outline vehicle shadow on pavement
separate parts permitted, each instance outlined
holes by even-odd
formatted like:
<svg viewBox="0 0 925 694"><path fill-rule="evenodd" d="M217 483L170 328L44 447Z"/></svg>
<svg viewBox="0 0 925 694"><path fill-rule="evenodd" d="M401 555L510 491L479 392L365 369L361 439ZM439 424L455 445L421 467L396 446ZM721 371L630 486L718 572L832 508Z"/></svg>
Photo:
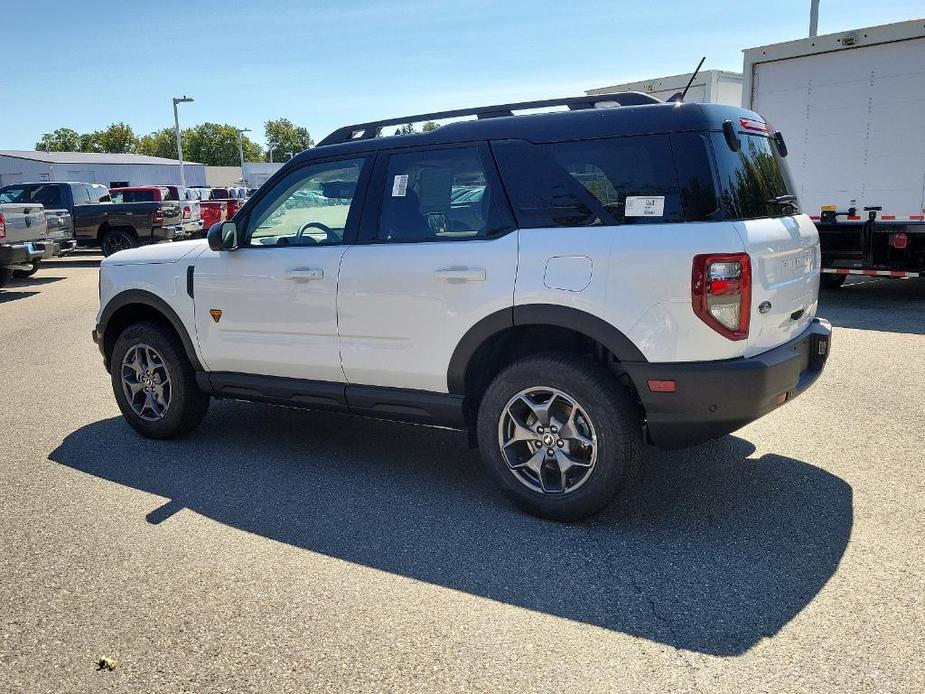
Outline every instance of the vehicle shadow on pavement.
<svg viewBox="0 0 925 694"><path fill-rule="evenodd" d="M0 290L0 304L35 295L39 293L35 291L19 291L7 288L7 289Z"/></svg>
<svg viewBox="0 0 925 694"><path fill-rule="evenodd" d="M925 278L903 280L899 279L854 278L838 290L821 290L817 314L829 320L833 326L865 330L900 333L925 334Z"/></svg>
<svg viewBox="0 0 925 694"><path fill-rule="evenodd" d="M520 513L506 502L481 472L477 451L468 450L464 433L219 400L196 433L178 441L145 441L117 417L92 423L67 436L49 459L77 470L170 499L158 508L139 508L154 532L184 507L230 526L315 552L484 597L694 651L724 656L739 655L779 630L812 600L836 570L849 539L853 522L852 489L845 481L805 462L774 455L750 459L754 446L733 435L688 451L647 453L645 476L604 513L586 522L567 524L544 521ZM91 493L92 486L74 486L74 494Z"/></svg>

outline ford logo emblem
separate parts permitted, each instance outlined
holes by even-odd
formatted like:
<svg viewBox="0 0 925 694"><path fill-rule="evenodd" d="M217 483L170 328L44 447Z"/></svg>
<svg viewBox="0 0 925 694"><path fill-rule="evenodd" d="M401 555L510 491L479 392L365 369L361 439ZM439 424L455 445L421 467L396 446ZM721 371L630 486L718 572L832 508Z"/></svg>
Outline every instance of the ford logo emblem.
<svg viewBox="0 0 925 694"><path fill-rule="evenodd" d="M758 312L762 314L766 314L772 309L772 304L768 301L763 301L758 307Z"/></svg>

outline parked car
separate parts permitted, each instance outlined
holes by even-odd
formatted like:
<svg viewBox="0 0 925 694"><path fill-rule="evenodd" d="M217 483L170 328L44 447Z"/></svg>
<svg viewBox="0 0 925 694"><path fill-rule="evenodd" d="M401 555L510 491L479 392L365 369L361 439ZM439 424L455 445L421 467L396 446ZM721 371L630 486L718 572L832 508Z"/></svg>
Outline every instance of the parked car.
<svg viewBox="0 0 925 694"><path fill-rule="evenodd" d="M42 255L32 260L28 269L22 268L15 270L13 274L20 277L33 275L38 269L42 258L65 255L73 251L77 245L74 236L73 221L69 212L62 204L59 189L54 185L44 184L34 188L12 185L0 190L0 204L20 204L26 206L41 206L44 210L47 230L43 240L38 243L42 251ZM47 248L42 244L52 242L56 245Z"/></svg>
<svg viewBox="0 0 925 694"><path fill-rule="evenodd" d="M0 203L0 287L5 286L15 272L33 274L33 264L45 257L47 252L53 255L61 249L54 241L47 241L47 223L42 205L31 203Z"/></svg>
<svg viewBox="0 0 925 694"><path fill-rule="evenodd" d="M811 219L771 200L792 194L785 160L758 113L715 104L663 103L643 93L625 93L463 110L452 114L481 117L402 137L355 137L399 124L446 118L444 112L344 127L286 164L242 209L238 219L211 227L207 245L183 244L125 252L103 262L95 337L111 375L114 396L128 424L148 438L169 438L189 432L204 418L211 397L242 399L466 428L493 479L515 503L533 514L559 519L581 518L602 509L639 468L644 441L666 448L686 446L727 434L793 400L819 378L829 353L831 326L816 316L819 281L819 238ZM335 204L306 207L288 205L297 191L318 191ZM482 186L478 201L451 205L452 190L462 184ZM513 110L565 105L571 110L511 117ZM595 99L622 104L619 108L596 108Z"/></svg>
<svg viewBox="0 0 925 694"><path fill-rule="evenodd" d="M203 221L204 229L208 230L214 223L223 222L229 218L227 201L223 200L200 200L200 213Z"/></svg>
<svg viewBox="0 0 925 694"><path fill-rule="evenodd" d="M184 237L180 206L173 202L160 201L112 204L109 191L105 186L89 183L41 182L11 184L0 189L0 194L18 195L29 194L38 187L56 187L59 193L62 206L71 216L75 239L79 245L100 247L104 255L108 256L117 251L166 240L172 240Z"/></svg>
<svg viewBox="0 0 925 694"><path fill-rule="evenodd" d="M192 237L200 234L204 228L199 203L191 199L188 189L173 185L165 185L161 186L140 186L116 188L109 189L114 203L127 202L158 202L167 201L180 203L181 211L181 218L180 225L182 235Z"/></svg>

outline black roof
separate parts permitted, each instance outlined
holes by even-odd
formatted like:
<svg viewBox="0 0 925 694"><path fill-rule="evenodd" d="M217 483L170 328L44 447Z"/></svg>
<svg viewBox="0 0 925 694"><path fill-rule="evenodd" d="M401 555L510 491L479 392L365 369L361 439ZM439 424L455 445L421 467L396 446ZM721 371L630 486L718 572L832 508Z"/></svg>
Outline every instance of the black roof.
<svg viewBox="0 0 925 694"><path fill-rule="evenodd" d="M743 108L714 104L657 102L638 105L597 108L498 117L452 122L429 132L351 140L325 144L340 133L359 126L348 126L333 133L320 144L295 156L290 163L296 165L313 159L415 146L451 144L473 141L507 139L523 139L534 142L543 142L690 131L720 130L724 120L736 120L741 117L763 120L760 116ZM398 118L380 122L416 122L410 117L406 120ZM595 95L597 101L606 101L609 95Z"/></svg>

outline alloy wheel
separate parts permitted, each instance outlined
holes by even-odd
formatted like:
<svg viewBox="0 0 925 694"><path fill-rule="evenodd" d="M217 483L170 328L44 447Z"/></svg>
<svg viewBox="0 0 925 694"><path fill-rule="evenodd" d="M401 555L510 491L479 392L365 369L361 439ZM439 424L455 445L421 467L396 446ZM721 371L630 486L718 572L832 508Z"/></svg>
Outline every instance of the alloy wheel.
<svg viewBox="0 0 925 694"><path fill-rule="evenodd" d="M534 491L544 494L568 494L580 488L589 478L597 460L598 443L594 426L590 418L574 397L557 388L539 386L523 390L512 398L504 409L498 425L498 440L503 459L516 479Z"/></svg>
<svg viewBox="0 0 925 694"><path fill-rule="evenodd" d="M121 372L122 387L127 401L135 415L147 421L156 421L162 418L169 408L172 390L169 372L162 356L151 346L141 343L133 346L127 351L122 361Z"/></svg>

